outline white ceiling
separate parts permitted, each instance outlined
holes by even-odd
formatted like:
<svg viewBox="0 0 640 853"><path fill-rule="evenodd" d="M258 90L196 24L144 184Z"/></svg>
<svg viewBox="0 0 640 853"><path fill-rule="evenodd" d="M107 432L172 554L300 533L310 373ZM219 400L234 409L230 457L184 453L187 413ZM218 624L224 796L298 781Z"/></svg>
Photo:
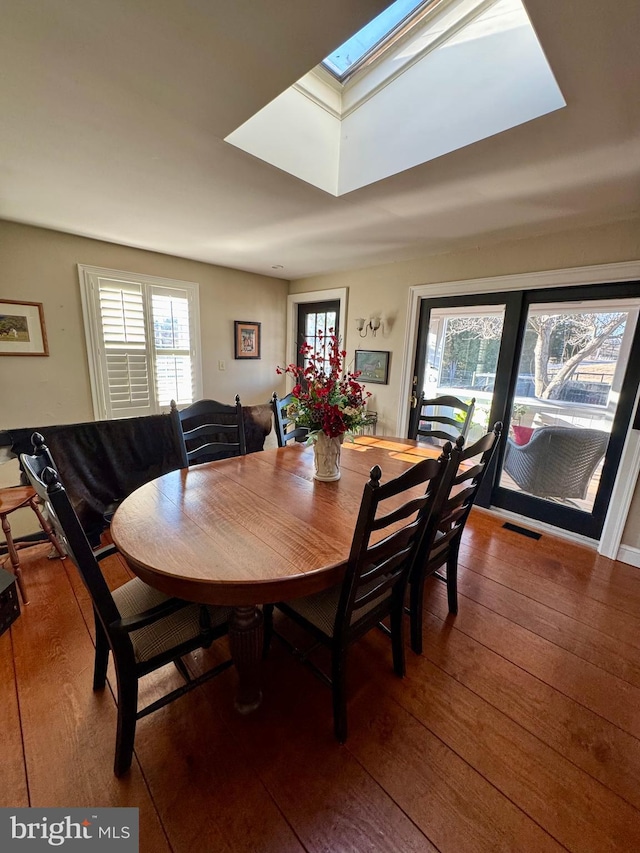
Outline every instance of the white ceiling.
<svg viewBox="0 0 640 853"><path fill-rule="evenodd" d="M224 137L298 79L386 4L386 0L83 0L4 0L0 21L0 218L26 223L288 279L387 262L525 236L637 217L640 210L640 4L637 0L524 0L568 107L336 199L224 142Z"/></svg>

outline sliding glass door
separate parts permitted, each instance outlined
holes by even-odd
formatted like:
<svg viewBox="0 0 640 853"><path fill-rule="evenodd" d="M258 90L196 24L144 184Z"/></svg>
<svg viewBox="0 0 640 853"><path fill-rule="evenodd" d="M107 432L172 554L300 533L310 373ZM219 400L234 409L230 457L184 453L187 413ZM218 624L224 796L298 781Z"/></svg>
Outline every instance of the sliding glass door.
<svg viewBox="0 0 640 853"><path fill-rule="evenodd" d="M424 391L429 396L452 394L463 399L475 398L477 414L467 441L471 441L499 419L505 426L495 467L483 485L478 504L490 504L595 538L600 536L631 415L640 373L640 336L637 323L640 304L640 287L635 283L487 295L474 300L460 297L423 301L414 377L414 398ZM409 434L417 427L413 416Z"/></svg>
<svg viewBox="0 0 640 853"><path fill-rule="evenodd" d="M640 338L637 321L640 302L638 286L625 284L528 293L525 298L510 383L513 388L504 425L508 426L491 499L494 505L598 539L602 530L637 389L640 364Z"/></svg>

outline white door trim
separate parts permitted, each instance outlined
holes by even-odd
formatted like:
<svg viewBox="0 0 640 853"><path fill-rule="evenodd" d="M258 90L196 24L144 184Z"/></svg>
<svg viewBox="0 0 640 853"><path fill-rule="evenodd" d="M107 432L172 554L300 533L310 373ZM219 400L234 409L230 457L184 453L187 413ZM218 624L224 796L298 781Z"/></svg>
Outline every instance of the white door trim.
<svg viewBox="0 0 640 853"><path fill-rule="evenodd" d="M630 426L625 441L613 490L598 549L598 553L613 559L618 559L622 549L621 542L628 514L637 483L640 470L640 431L634 429ZM634 405L634 413L640 403L640 387Z"/></svg>
<svg viewBox="0 0 640 853"><path fill-rule="evenodd" d="M461 295L473 297L480 294L555 287L554 288L606 283L615 283L640 279L640 260L626 262L551 270L488 278L444 282L410 287L405 335L404 353L400 388L399 435L407 435L415 350L417 339L420 303L422 299ZM626 440L602 534L598 549L604 556L616 557L640 470L640 434L630 428Z"/></svg>

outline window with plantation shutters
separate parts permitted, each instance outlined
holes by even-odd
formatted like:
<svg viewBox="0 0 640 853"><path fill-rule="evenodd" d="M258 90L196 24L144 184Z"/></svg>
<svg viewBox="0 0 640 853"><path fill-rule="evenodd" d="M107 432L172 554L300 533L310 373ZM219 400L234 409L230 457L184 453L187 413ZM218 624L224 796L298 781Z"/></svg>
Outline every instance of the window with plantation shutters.
<svg viewBox="0 0 640 853"><path fill-rule="evenodd" d="M188 404L201 397L200 358L198 310L198 284L174 281L108 270L79 266L95 416L99 418L120 418L158 413L168 408L172 399L179 404Z"/></svg>

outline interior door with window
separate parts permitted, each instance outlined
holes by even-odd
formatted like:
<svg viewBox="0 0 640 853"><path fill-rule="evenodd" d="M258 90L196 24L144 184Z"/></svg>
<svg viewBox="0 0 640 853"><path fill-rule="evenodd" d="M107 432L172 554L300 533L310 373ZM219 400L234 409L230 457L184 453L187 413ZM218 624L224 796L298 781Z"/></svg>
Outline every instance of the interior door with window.
<svg viewBox="0 0 640 853"><path fill-rule="evenodd" d="M299 367L306 367L303 357L299 352L303 344L310 345L316 355L320 354L324 360L328 362L327 345L327 337L332 331L339 337L340 333L339 325L340 305L340 299L310 303L300 303L298 307L297 332L297 363Z"/></svg>

